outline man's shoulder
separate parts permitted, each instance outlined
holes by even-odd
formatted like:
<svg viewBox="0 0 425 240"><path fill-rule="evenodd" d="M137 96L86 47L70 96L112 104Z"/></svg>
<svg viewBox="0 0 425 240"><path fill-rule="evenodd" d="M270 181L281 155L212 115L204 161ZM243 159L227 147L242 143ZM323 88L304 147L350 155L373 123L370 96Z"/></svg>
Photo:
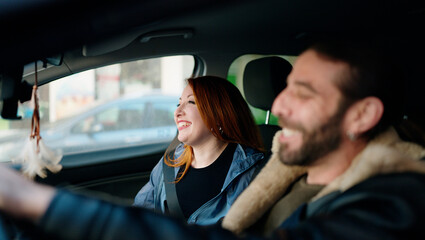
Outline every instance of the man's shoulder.
<svg viewBox="0 0 425 240"><path fill-rule="evenodd" d="M348 207L352 207L359 204L364 204L368 205L372 208L386 205L405 204L414 209L421 209L425 214L425 205L422 204L425 202L425 174L413 172L404 172L402 173L393 173L376 175L358 183L347 190L342 192L334 192L323 197L312 203L310 210L315 211L319 209L325 209L329 210L339 208ZM322 207L327 206L326 209Z"/></svg>
<svg viewBox="0 0 425 240"><path fill-rule="evenodd" d="M405 191L408 189L416 188L420 188L425 189L425 174L416 172L404 172L400 173L396 173L380 174L369 178L361 182L354 186L351 190L356 191L360 189L365 190L380 191L378 190L385 191Z"/></svg>

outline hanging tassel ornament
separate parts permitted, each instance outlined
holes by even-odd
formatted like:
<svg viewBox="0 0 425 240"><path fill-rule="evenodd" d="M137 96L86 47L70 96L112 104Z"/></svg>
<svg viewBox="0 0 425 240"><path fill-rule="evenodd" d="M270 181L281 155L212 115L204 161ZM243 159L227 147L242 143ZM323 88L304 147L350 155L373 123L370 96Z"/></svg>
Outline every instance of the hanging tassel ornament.
<svg viewBox="0 0 425 240"><path fill-rule="evenodd" d="M34 105L34 109L31 124L31 133L29 137L26 141L24 147L22 151L17 158L12 161L22 164L22 170L24 175L31 179L32 179L37 175L42 178L44 178L47 176L45 168L54 173L56 173L62 169L62 165L59 164L62 158L62 154L59 152L55 152L50 149L44 144L42 139L40 135L40 119L38 99L37 92L38 87L37 78L37 62L35 62L35 82L33 88L32 98Z"/></svg>

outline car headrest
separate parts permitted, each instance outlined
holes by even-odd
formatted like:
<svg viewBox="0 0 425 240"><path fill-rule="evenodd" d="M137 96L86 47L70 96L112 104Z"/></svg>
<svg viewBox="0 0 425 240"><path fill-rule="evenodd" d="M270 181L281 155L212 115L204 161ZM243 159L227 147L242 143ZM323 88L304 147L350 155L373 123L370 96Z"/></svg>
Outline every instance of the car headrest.
<svg viewBox="0 0 425 240"><path fill-rule="evenodd" d="M243 78L244 95L248 103L254 107L259 108L266 111L270 110L274 100L277 96L286 86L286 79L292 69L292 65L286 60L280 57L266 57L254 60L248 63L245 68Z"/></svg>

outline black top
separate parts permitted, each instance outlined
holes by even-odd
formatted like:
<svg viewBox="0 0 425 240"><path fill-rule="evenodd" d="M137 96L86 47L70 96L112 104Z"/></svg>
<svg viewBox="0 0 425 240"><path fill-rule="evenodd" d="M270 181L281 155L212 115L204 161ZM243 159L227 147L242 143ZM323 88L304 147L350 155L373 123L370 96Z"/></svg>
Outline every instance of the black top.
<svg viewBox="0 0 425 240"><path fill-rule="evenodd" d="M176 185L176 191L180 206L185 218L188 219L190 215L205 203L220 193L222 187L233 159L233 156L237 145L233 143L229 143L228 145L218 158L210 165L204 168L196 168L190 167L188 171L185 175Z"/></svg>

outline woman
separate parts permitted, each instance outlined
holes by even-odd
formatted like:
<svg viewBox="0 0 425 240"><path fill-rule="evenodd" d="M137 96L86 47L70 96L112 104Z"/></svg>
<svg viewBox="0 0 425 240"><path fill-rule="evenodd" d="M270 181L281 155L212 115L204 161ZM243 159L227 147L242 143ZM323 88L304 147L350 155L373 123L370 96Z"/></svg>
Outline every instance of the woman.
<svg viewBox="0 0 425 240"><path fill-rule="evenodd" d="M203 225L213 224L220 220L226 213L239 194L248 186L264 157L262 143L258 128L247 104L237 88L225 79L210 76L187 79L188 84L184 89L174 114L174 118L178 129L178 139L180 143L176 148L170 147L151 173L150 180L139 192L135 198L134 205L157 210L163 213L169 213L168 208L171 204L177 202L187 222ZM166 184L174 184L178 201L170 202L171 197L166 194ZM172 181L164 181L163 168L173 167Z"/></svg>

